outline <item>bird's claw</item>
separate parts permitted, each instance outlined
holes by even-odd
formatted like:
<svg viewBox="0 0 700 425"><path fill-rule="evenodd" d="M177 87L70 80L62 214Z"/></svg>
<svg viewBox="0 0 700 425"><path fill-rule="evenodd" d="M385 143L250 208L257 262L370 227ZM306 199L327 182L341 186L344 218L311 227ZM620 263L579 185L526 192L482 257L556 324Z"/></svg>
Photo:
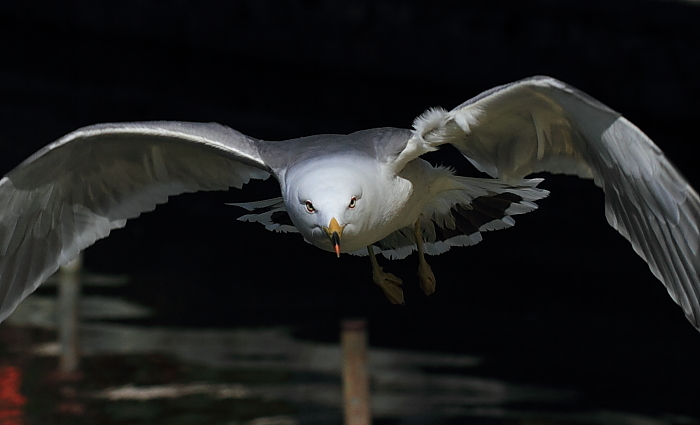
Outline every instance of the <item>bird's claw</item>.
<svg viewBox="0 0 700 425"><path fill-rule="evenodd" d="M436 283L436 279L429 264L425 261L419 262L418 273L421 288L426 296L430 295L435 292Z"/></svg>
<svg viewBox="0 0 700 425"><path fill-rule="evenodd" d="M399 286L403 283L401 279L390 273L383 272L380 266L377 270L373 271L373 279L376 284L381 287L388 300L393 304L405 304L403 292Z"/></svg>

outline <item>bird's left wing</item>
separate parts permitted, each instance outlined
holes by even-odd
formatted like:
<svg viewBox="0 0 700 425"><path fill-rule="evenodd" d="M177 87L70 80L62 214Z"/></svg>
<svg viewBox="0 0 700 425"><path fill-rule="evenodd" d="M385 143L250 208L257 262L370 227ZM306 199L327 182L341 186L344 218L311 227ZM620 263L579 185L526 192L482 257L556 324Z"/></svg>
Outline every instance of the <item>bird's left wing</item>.
<svg viewBox="0 0 700 425"><path fill-rule="evenodd" d="M477 169L506 182L516 182L533 172L565 173L591 179L605 191L605 211L608 222L630 241L635 251L645 260L656 277L664 283L670 295L682 308L687 318L700 330L700 202L697 194L652 141L632 123L600 102L562 82L548 77L533 77L487 91L452 110L432 109L415 120L413 134L397 161L398 166L414 157L445 143L453 144Z"/></svg>
<svg viewBox="0 0 700 425"><path fill-rule="evenodd" d="M83 249L109 234L111 229L123 227L128 219L153 209L172 195L203 190L221 190L241 186L252 178L262 179L269 176L269 168L258 153L258 141L222 125L178 122L146 122L140 123L100 124L79 129L46 146L0 179L0 310L0 321L4 320L15 308L20 301L32 292L61 265L65 265Z"/></svg>

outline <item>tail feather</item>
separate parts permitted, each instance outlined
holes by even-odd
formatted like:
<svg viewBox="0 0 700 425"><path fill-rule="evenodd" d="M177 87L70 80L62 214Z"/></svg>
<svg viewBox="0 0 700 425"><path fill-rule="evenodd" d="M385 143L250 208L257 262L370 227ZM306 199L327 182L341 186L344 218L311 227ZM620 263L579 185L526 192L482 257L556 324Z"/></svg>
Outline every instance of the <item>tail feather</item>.
<svg viewBox="0 0 700 425"><path fill-rule="evenodd" d="M516 223L512 216L533 211L538 208L534 202L547 196L549 192L536 186L544 179L525 179L515 184L508 184L496 179L487 179L452 176L457 188L442 192L426 205L421 215L420 221L426 254L435 255L446 252L453 246L466 246L473 245L481 241L483 232L508 228ZM406 257L417 248L413 229L408 227L399 230L374 244L375 250L390 259L398 259ZM366 249L352 254L366 255Z"/></svg>
<svg viewBox="0 0 700 425"><path fill-rule="evenodd" d="M240 216L237 220L251 222L257 222L265 226L267 230L278 232L298 232L291 220L281 197L266 200L243 203L230 203L226 204L246 209L252 213Z"/></svg>

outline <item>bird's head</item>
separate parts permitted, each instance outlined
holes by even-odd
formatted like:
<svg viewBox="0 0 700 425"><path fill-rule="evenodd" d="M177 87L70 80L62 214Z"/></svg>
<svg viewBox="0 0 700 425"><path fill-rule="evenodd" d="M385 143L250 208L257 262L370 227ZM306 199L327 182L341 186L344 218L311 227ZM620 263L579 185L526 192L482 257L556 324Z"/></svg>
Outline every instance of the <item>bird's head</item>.
<svg viewBox="0 0 700 425"><path fill-rule="evenodd" d="M357 238L368 225L373 212L368 208L368 191L363 182L372 180L373 173L362 164L351 161L334 161L303 167L288 174L287 183L287 194L285 201L289 215L297 228L308 241L325 250L334 251L339 257L341 252L350 252L366 247L362 238Z"/></svg>

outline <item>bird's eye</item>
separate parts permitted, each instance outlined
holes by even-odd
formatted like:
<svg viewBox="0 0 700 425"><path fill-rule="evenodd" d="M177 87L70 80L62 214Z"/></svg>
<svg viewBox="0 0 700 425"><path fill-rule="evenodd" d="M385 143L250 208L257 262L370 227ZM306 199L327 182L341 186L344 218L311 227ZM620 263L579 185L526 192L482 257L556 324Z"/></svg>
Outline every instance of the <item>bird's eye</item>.
<svg viewBox="0 0 700 425"><path fill-rule="evenodd" d="M316 211L313 205L310 201L306 201L305 204L306 210L310 213L312 213Z"/></svg>
<svg viewBox="0 0 700 425"><path fill-rule="evenodd" d="M349 204L348 207L352 209L355 208L357 201L357 199L354 195L351 199Z"/></svg>

